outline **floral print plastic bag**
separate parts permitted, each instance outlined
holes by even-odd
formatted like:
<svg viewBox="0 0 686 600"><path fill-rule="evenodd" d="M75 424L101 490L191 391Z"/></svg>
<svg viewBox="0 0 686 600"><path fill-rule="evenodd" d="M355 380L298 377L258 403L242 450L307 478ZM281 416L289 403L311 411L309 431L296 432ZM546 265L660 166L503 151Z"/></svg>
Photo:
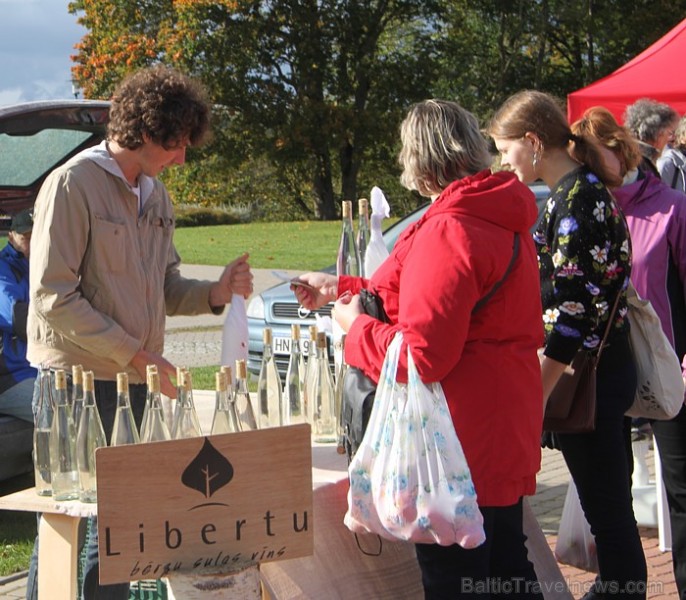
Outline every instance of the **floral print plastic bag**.
<svg viewBox="0 0 686 600"><path fill-rule="evenodd" d="M465 548L474 548L484 542L483 518L479 510L471 476L462 448L455 431L443 391L439 383L427 385L420 380L408 347L408 384L396 383L396 372L403 339L399 332L388 348L368 425L362 442L349 466L350 489L348 495L348 509L343 523L352 531L374 533L388 539L445 545L458 544Z"/></svg>

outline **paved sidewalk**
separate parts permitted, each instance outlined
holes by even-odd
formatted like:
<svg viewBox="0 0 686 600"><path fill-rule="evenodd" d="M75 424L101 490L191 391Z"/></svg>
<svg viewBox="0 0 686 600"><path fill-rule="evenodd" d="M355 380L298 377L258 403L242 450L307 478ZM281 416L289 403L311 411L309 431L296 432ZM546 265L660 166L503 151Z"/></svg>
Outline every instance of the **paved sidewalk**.
<svg viewBox="0 0 686 600"><path fill-rule="evenodd" d="M224 315L168 318L165 356L173 363L189 366L220 365L222 327ZM560 452L544 449L542 467L538 477L537 494L529 499L529 503L541 526L550 546L554 550L560 518L569 480L569 474ZM648 563L649 583L648 600L658 600L677 598L676 588L673 578L670 552L659 552L657 529L642 527L640 531L644 549ZM562 572L574 597L580 599L593 582L595 574L562 565ZM13 599L24 598L26 577L19 575L0 581L0 599ZM215 280L221 272L220 267L198 267L191 265L184 268L184 275L198 278ZM268 270L255 270L255 292L257 293L280 281ZM653 459L651 451L648 456L648 465L652 465ZM206 413L201 419L209 417Z"/></svg>

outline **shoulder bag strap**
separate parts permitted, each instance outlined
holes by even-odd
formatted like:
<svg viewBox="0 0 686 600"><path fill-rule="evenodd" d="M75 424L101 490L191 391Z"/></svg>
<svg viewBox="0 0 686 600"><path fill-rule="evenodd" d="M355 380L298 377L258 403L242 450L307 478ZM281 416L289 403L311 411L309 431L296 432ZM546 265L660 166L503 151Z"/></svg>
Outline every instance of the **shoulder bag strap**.
<svg viewBox="0 0 686 600"><path fill-rule="evenodd" d="M618 306L620 300L622 295L622 289L618 293L609 316L608 322L596 356L598 361L599 360L606 343Z"/></svg>
<svg viewBox="0 0 686 600"><path fill-rule="evenodd" d="M472 311L472 315L482 308L502 285L510 273L513 267L519 252L520 240L518 231L514 233L513 250L511 259L504 274L500 280L496 282L489 292L476 303Z"/></svg>

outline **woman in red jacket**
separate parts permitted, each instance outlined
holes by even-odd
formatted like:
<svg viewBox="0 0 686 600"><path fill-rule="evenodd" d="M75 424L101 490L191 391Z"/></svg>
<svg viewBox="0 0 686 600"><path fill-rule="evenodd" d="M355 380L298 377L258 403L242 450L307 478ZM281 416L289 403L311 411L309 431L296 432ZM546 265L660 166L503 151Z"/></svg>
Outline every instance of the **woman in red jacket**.
<svg viewBox="0 0 686 600"><path fill-rule="evenodd" d="M541 598L533 566L528 560L522 528L522 496L535 493L535 477L540 465L540 440L542 416L542 389L537 350L543 342L537 261L529 230L538 215L533 194L510 172L490 173L491 158L475 117L455 103L430 99L413 106L401 127L402 185L433 200L425 215L401 235L389 257L369 279L310 272L299 278L314 288L314 293L300 286L294 289L300 303L310 310L337 299L334 310L336 320L346 332L345 360L377 381L387 349L397 332L402 332L423 382L441 382L471 471L486 532L486 543L475 549L419 543L416 547L426 598L472 598L474 593L508 589L514 598ZM382 302L391 324L381 322L362 313L358 295L360 288L370 288ZM479 311L471 314L475 306L503 276L511 262L515 235L519 234L520 249L509 274ZM401 358L397 377L406 381L406 361Z"/></svg>

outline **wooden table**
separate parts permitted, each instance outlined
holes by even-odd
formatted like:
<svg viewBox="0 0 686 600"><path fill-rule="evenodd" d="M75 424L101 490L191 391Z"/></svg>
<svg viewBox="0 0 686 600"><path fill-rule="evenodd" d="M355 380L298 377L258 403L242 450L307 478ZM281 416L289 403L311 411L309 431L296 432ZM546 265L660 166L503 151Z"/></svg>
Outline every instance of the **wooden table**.
<svg viewBox="0 0 686 600"><path fill-rule="evenodd" d="M321 597L336 598L366 597L395 599L423 597L420 574L412 544L383 541L383 550L379 556L364 554L358 547L354 536L342 525L347 503L347 462L344 456L338 455L334 446L315 444L312 450L314 505L315 552L313 556L261 564L261 574L265 590L272 600L291 600ZM97 506L76 501L56 502L49 497L39 497L32 488L0 498L0 509L41 512L38 583L40 600L65 600L77 598L78 531L81 518L96 515ZM549 583L543 588L546 600L567 600L572 598L539 526L525 501L524 529L528 537L529 556L535 566L540 581ZM360 545L372 554L379 544L374 536L359 536Z"/></svg>
<svg viewBox="0 0 686 600"><path fill-rule="evenodd" d="M97 515L97 508L95 504L87 504L76 501L57 502L50 497L37 496L35 488L29 488L0 498L0 509L34 512L41 513L39 528L40 542L38 552L38 578L39 600L72 600L77 597L78 541L80 518Z"/></svg>

